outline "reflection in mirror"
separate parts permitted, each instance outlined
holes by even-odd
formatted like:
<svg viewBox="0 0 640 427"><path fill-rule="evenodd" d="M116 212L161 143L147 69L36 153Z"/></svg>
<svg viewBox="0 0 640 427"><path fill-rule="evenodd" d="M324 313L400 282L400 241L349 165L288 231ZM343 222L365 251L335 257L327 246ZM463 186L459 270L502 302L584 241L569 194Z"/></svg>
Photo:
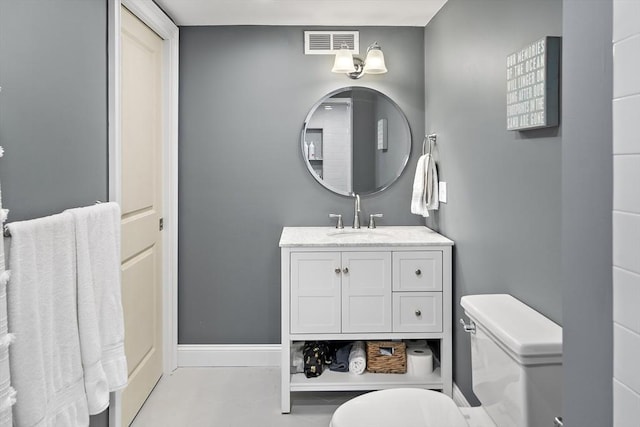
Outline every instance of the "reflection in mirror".
<svg viewBox="0 0 640 427"><path fill-rule="evenodd" d="M307 167L316 180L328 189L342 195L359 194L363 195L372 194L384 190L398 178L406 166L411 148L411 136L407 119L397 105L385 95L372 89L361 87L351 87L334 91L321 100L312 108L305 121L301 143L302 151Z"/></svg>

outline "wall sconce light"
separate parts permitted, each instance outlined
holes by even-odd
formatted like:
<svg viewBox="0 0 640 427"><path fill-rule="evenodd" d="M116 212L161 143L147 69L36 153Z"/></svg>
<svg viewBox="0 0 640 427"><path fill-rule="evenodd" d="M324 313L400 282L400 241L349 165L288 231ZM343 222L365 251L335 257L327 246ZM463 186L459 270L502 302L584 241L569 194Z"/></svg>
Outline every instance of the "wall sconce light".
<svg viewBox="0 0 640 427"><path fill-rule="evenodd" d="M351 79L359 79L365 74L380 74L387 73L387 70L384 59L384 55L378 42L375 42L367 48L366 60L364 60L358 56L353 56L344 43L337 52L332 72L337 73L346 73Z"/></svg>

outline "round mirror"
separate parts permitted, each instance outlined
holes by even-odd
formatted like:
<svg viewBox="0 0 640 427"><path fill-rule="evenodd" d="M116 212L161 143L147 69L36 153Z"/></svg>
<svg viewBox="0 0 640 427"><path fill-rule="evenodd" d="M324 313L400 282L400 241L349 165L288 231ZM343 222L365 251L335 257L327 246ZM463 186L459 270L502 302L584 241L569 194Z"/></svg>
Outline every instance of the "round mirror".
<svg viewBox="0 0 640 427"><path fill-rule="evenodd" d="M372 89L361 87L347 87L332 92L316 103L307 116L302 130L301 145L303 157L308 169L317 181L329 190L342 195L350 195L354 194L367 195L382 191L392 184L402 173L407 163L411 148L411 134L407 119L396 103L384 94Z"/></svg>

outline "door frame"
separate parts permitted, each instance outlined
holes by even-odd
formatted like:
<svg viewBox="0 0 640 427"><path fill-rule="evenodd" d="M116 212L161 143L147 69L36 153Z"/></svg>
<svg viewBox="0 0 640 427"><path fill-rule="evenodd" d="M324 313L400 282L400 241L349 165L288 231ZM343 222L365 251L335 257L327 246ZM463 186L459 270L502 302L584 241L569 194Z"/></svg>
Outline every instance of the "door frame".
<svg viewBox="0 0 640 427"><path fill-rule="evenodd" d="M163 375L169 374L177 368L177 293L178 251L178 115L179 29L167 15L151 0L108 0L108 142L109 200L121 203L122 196L121 183L121 154L122 150L121 131L121 60L121 23L120 10L123 5L163 39L163 79L162 83L163 99L162 111L163 133L162 153L163 159L163 174L162 179L163 191L162 216L164 220L162 264L163 279L162 288L163 305L162 328ZM109 415L109 427L119 427L121 422L120 403L120 393L111 393Z"/></svg>

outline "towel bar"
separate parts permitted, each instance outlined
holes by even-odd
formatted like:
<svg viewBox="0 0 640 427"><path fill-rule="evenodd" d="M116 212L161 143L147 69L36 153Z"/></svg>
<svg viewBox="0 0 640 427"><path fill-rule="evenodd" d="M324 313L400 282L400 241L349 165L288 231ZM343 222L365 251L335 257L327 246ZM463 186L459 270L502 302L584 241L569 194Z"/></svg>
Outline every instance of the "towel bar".
<svg viewBox="0 0 640 427"><path fill-rule="evenodd" d="M7 226L8 225L4 225L3 228L3 236L6 237L11 237L11 235L10 231ZM98 200L96 200L94 204L96 205L99 204L103 203L102 201Z"/></svg>

